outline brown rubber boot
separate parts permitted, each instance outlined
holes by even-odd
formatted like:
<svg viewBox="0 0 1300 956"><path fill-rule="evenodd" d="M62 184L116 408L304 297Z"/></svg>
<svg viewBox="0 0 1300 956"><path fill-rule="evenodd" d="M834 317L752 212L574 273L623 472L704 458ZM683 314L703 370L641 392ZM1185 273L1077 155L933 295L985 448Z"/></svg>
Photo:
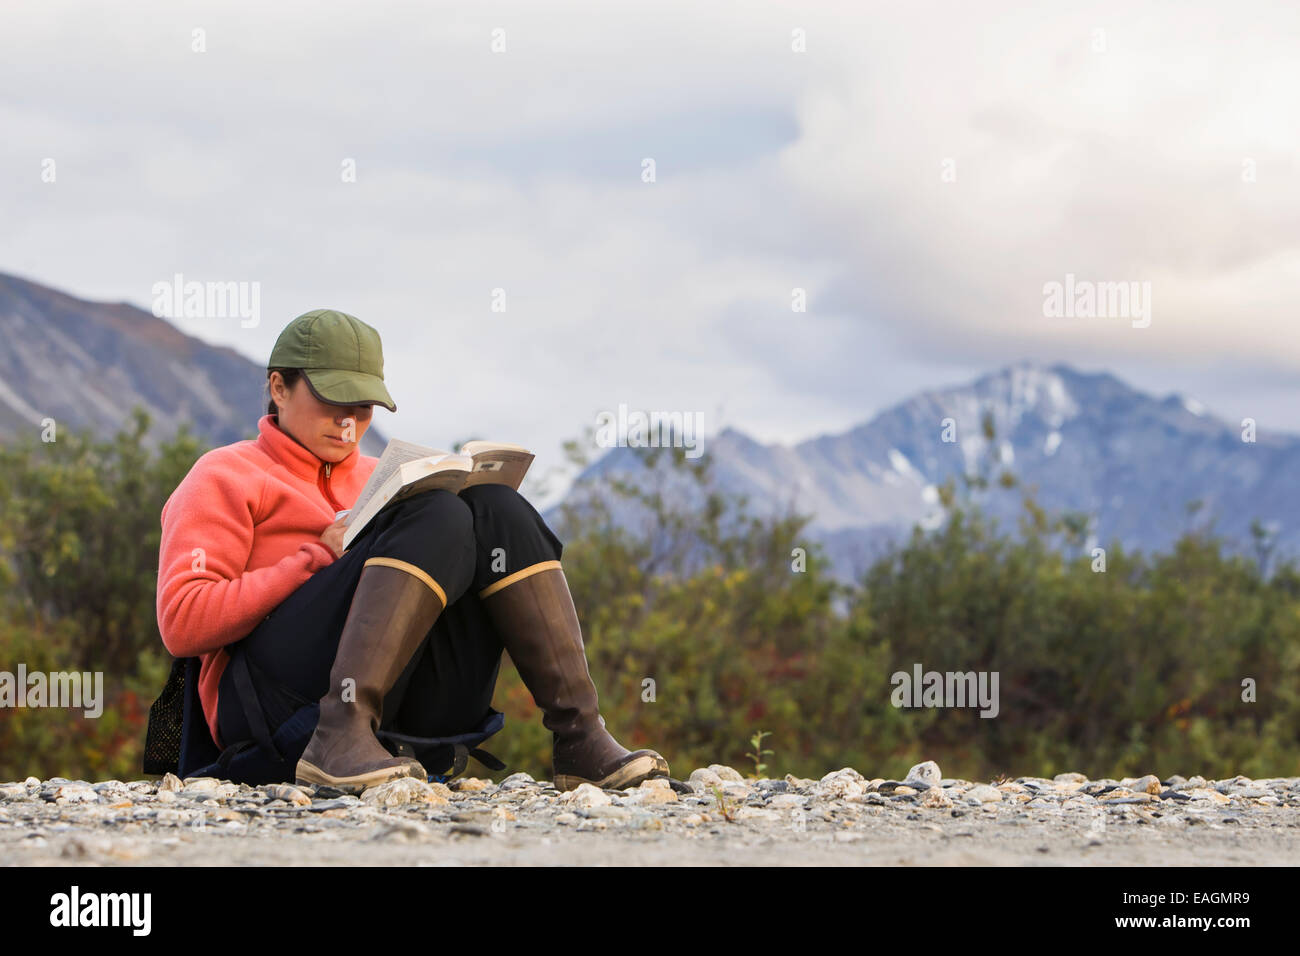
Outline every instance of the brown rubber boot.
<svg viewBox="0 0 1300 956"><path fill-rule="evenodd" d="M382 718L382 703L428 634L444 606L442 594L423 571L401 561L401 567L371 562L396 559L371 559L363 568L339 642L330 677L330 689L320 701L320 720L295 770L297 784L323 784L351 793L409 774L425 781L427 773L417 760L393 756L375 737ZM355 681L354 700L343 700L344 680Z"/></svg>
<svg viewBox="0 0 1300 956"><path fill-rule="evenodd" d="M557 562L555 567L549 567L511 583L483 598L483 603L513 663L543 714L543 723L553 734L553 761L554 785L561 791L571 790L584 783L611 789L634 787L650 777L668 777L669 764L658 752L646 749L629 752L609 734L598 711L598 694L589 673L579 621L565 577Z"/></svg>

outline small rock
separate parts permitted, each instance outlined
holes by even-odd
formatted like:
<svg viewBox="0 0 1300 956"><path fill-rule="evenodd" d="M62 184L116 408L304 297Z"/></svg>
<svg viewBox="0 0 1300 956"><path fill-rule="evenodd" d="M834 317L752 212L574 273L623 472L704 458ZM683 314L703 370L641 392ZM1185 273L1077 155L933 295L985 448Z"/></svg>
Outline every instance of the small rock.
<svg viewBox="0 0 1300 956"><path fill-rule="evenodd" d="M54 802L58 804L81 803L93 803L100 802L101 798L99 794L89 787L76 784L68 784L57 788L54 795Z"/></svg>
<svg viewBox="0 0 1300 956"><path fill-rule="evenodd" d="M450 802L452 797L452 792L446 784L434 781L426 784L435 794Z"/></svg>
<svg viewBox="0 0 1300 956"><path fill-rule="evenodd" d="M563 794L560 798L561 802L575 806L585 808L603 807L612 805L612 800L609 794L589 783L582 783L577 788Z"/></svg>
<svg viewBox="0 0 1300 956"><path fill-rule="evenodd" d="M1003 798L1002 792L988 785L980 784L967 791L964 796L968 801L972 801L983 804L988 804L1001 802Z"/></svg>
<svg viewBox="0 0 1300 956"><path fill-rule="evenodd" d="M565 811L559 814L555 818L555 823L562 825L574 825L578 823L580 819L575 813Z"/></svg>
<svg viewBox="0 0 1300 956"><path fill-rule="evenodd" d="M397 806L415 803L430 805L445 805L451 801L426 781L409 776L395 779L379 785L366 788L360 797L363 802L372 806Z"/></svg>
<svg viewBox="0 0 1300 956"><path fill-rule="evenodd" d="M490 788L494 786L492 781L474 777L454 779L449 785L452 790L459 792L482 791Z"/></svg>
<svg viewBox="0 0 1300 956"><path fill-rule="evenodd" d="M309 806L312 802L310 796L297 786L284 784L270 784L263 789L271 799L281 799L297 806Z"/></svg>
<svg viewBox="0 0 1300 956"><path fill-rule="evenodd" d="M719 789L728 800L739 802L744 801L754 795L755 791L745 782L728 781L724 781Z"/></svg>
<svg viewBox="0 0 1300 956"><path fill-rule="evenodd" d="M711 786L721 786L722 780L717 773L711 769L699 768L691 772L688 781L696 791L706 790Z"/></svg>
<svg viewBox="0 0 1300 956"><path fill-rule="evenodd" d="M816 788L819 796L828 799L843 799L851 797L861 797L866 791L866 782L860 773L852 768L844 768L827 774L817 783Z"/></svg>
<svg viewBox="0 0 1300 956"><path fill-rule="evenodd" d="M865 782L865 778L855 769L851 767L844 767L838 770L828 772L821 778L819 782L824 783L833 779L851 779Z"/></svg>
<svg viewBox="0 0 1300 956"><path fill-rule="evenodd" d="M707 769L711 771L722 781L729 781L744 782L745 778L736 770L728 766L717 764L711 764Z"/></svg>
<svg viewBox="0 0 1300 956"><path fill-rule="evenodd" d="M1064 783L1083 784L1089 780L1084 774L1076 772L1065 772L1056 775L1053 779L1053 783Z"/></svg>
<svg viewBox="0 0 1300 956"><path fill-rule="evenodd" d="M772 822L780 821L782 818L778 811L763 808L753 807L740 807L733 815L733 819L738 820L750 820Z"/></svg>
<svg viewBox="0 0 1300 956"><path fill-rule="evenodd" d="M538 784L531 775L525 772L519 772L510 775L498 784L498 790L504 791L536 786Z"/></svg>
<svg viewBox="0 0 1300 956"><path fill-rule="evenodd" d="M345 795L340 797L321 800L314 800L308 809L314 813L323 813L335 809L348 810L363 804L360 799L352 795Z"/></svg>
<svg viewBox="0 0 1300 956"><path fill-rule="evenodd" d="M625 807L600 805L586 808L585 816L589 819L607 819L624 820L628 819L633 815L633 811Z"/></svg>
<svg viewBox="0 0 1300 956"><path fill-rule="evenodd" d="M1129 787L1133 792L1152 794L1158 795L1161 791L1162 787L1160 779L1151 773L1135 780Z"/></svg>
<svg viewBox="0 0 1300 956"><path fill-rule="evenodd" d="M937 787L932 787L926 791L920 802L921 806L928 808L950 808L954 805L952 799L944 793L942 789Z"/></svg>
<svg viewBox="0 0 1300 956"><path fill-rule="evenodd" d="M666 785L667 781L660 779L652 779L644 782L640 787L628 790L627 801L635 805L659 805L680 802L675 790Z"/></svg>
<svg viewBox="0 0 1300 956"><path fill-rule="evenodd" d="M942 776L938 764L933 761L926 761L910 768L903 781L907 785L919 790L928 787L939 787Z"/></svg>
<svg viewBox="0 0 1300 956"><path fill-rule="evenodd" d="M768 801L767 806L774 809L803 808L807 806L808 798L797 794L783 793L773 797Z"/></svg>

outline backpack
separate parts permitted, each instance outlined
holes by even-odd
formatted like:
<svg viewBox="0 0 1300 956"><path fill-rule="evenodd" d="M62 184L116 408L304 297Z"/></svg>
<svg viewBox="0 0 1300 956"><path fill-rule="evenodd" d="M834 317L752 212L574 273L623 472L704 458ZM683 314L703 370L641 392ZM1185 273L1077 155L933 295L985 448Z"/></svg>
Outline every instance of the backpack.
<svg viewBox="0 0 1300 956"><path fill-rule="evenodd" d="M207 776L254 785L295 781L297 761L308 745L319 718L319 704L314 702L301 706L271 734L252 686L245 655L231 650L229 663L255 739L233 743L223 751L215 744L203 713L198 692L200 657L175 658L165 687L150 708L143 760L143 772L150 774L176 773L180 778ZM446 782L464 771L471 756L493 770L505 770L505 763L477 746L504 728L504 714L490 707L478 727L466 733L445 737L417 737L380 729L375 736L395 756L414 756L429 773L429 782Z"/></svg>

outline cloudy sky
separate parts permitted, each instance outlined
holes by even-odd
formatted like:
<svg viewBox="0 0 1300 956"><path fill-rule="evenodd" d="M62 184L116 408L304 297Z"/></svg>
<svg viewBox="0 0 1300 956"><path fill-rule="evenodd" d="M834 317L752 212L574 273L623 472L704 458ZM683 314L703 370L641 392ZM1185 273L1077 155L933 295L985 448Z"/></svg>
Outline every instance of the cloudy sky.
<svg viewBox="0 0 1300 956"><path fill-rule="evenodd" d="M1300 6L1278 3L943 4L671 2L358 3L141 2L119 5L47 1L6 8L0 42L0 269L86 297L151 305L153 284L180 272L187 280L260 283L260 322L246 329L238 317L176 318L181 329L265 363L279 330L298 313L323 306L351 312L381 331L397 416L380 409L375 421L392 435L441 445L472 434L525 443L557 465L559 444L617 405L702 414L706 433L731 424L763 440L791 441L848 428L921 389L956 384L1023 358L1108 370L1155 394L1180 390L1228 419L1251 415L1264 427L1300 432L1300 339L1295 312L1300 286ZM1081 281L1150 283L1149 325L1124 316L1044 316L1044 285ZM806 289L806 312L791 309L793 289Z"/></svg>

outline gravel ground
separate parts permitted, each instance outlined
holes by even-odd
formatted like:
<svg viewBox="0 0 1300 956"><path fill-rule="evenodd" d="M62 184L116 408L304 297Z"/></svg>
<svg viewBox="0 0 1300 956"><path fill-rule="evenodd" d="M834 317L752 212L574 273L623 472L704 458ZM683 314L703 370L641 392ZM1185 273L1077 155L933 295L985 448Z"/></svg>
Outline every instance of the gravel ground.
<svg viewBox="0 0 1300 956"><path fill-rule="evenodd" d="M943 778L937 765L930 761L914 767L903 780L868 779L849 767L820 778L748 779L725 765L697 769L687 781L655 780L627 791L603 791L587 785L565 794L522 773L495 782L473 778L453 780L450 786L407 779L369 789L358 798L321 788L274 785L253 787L207 778L90 782L57 778L0 784L0 863L7 865L567 865L1293 865L1300 861L1300 778L1206 780L1177 776L1090 780L1078 773L983 783Z"/></svg>

